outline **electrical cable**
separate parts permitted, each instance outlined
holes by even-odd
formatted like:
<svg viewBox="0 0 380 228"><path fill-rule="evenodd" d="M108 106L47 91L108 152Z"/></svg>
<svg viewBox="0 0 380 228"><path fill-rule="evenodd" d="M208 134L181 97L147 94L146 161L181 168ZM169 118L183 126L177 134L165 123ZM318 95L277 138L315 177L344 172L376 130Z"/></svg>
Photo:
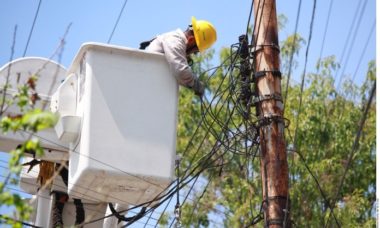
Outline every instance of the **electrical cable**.
<svg viewBox="0 0 380 228"><path fill-rule="evenodd" d="M347 163L346 162L345 167L343 175L339 183L336 194L332 202L332 207L331 211L332 213L339 196L340 192L343 187L344 181L346 177L346 176L354 155L359 146L359 142L366 119L373 99L375 95L376 87L376 79L373 83L373 84L367 104L360 121L359 127L355 137L354 143L353 143L351 151L349 155ZM324 227L327 227L329 223L330 215L330 213L327 218L327 222L325 223Z"/></svg>
<svg viewBox="0 0 380 228"><path fill-rule="evenodd" d="M207 167L210 162L206 163L203 161L210 161L210 155L212 155L212 152L211 154L205 157L206 158L201 160L197 163L199 164L203 167ZM194 175L198 177L201 172L199 172ZM189 175L194 173L195 169L192 170L194 171L191 171ZM229 113L232 115L233 113L234 112ZM199 165L195 166L198 167L199 167ZM217 160L216 158L214 161ZM169 195L168 195L169 197L171 196ZM190 181L192 180L191 178ZM181 185L184 186L186 185ZM164 199L163 201L165 201Z"/></svg>
<svg viewBox="0 0 380 228"><path fill-rule="evenodd" d="M352 77L351 82L352 83L353 83L356 77L359 67L360 66L363 59L364 59L364 55L366 51L371 38L373 33L375 29L376 23L376 19L375 19L372 24L371 29L366 41L364 48L363 47L362 52L360 56L359 61Z"/></svg>
<svg viewBox="0 0 380 228"><path fill-rule="evenodd" d="M29 34L25 48L23 53L23 57L25 57L29 44L30 41L33 33L34 28L39 12L42 0L39 0L39 1L36 12L34 18L31 29L29 33Z"/></svg>
<svg viewBox="0 0 380 228"><path fill-rule="evenodd" d="M312 171L309 167L306 162L306 160L300 152L296 150L293 150L293 152L297 153L303 162L304 165L306 169L313 179L316 184L321 195L324 201L324 202L330 210L330 211L333 211L333 209L329 201L326 196L326 195L321 186L318 180ZM340 224L334 213L332 212L333 216L335 221L339 228ZM292 140L291 134L289 129L288 129L291 140Z"/></svg>
<svg viewBox="0 0 380 228"><path fill-rule="evenodd" d="M286 103L287 101L288 89L292 71L293 65L293 61L295 49L295 44L297 37L298 25L300 16L301 6L302 0L299 0L297 14L295 27L293 35L295 37L293 37L291 53L290 58L288 71L287 78L286 86L284 96L284 113L285 111Z"/></svg>
<svg viewBox="0 0 380 228"><path fill-rule="evenodd" d="M347 66L350 59L352 50L358 34L359 34L358 31L360 27L364 13L368 0L365 0L360 13L359 19L357 23L354 31L354 35L349 46L350 47L347 55L345 60L343 64L343 68L337 87L338 92L344 76L345 70Z"/></svg>
<svg viewBox="0 0 380 228"><path fill-rule="evenodd" d="M1 221L1 220L5 221L9 221L20 224L24 226L35 228L43 228L39 226L36 226L32 224L22 221L9 217L5 215L0 214L0 220L0 224L5 223Z"/></svg>
<svg viewBox="0 0 380 228"><path fill-rule="evenodd" d="M122 7L120 11L117 19L114 26L109 38L107 42L107 44L109 44L117 27L120 19L123 13L125 7L128 1L129 0L125 0Z"/></svg>
<svg viewBox="0 0 380 228"><path fill-rule="evenodd" d="M345 57L345 56L349 41L350 41L352 33L354 30L353 28L355 23L357 19L358 14L361 7L360 7L363 1L364 0L360 0L359 2L358 0L358 5L354 8L356 9L355 14L351 23L351 25L348 31L349 31L349 33L345 41L343 50L340 58L339 63L343 63L342 62ZM337 79L338 81L338 76L339 68L336 72L334 78L336 83Z"/></svg>
<svg viewBox="0 0 380 228"><path fill-rule="evenodd" d="M249 14L248 19L246 30L246 34L248 37L249 27L249 26L252 15L254 3L254 0L252 0Z"/></svg>
<svg viewBox="0 0 380 228"><path fill-rule="evenodd" d="M301 113L303 91L304 89L304 84L305 80L306 70L308 59L308 55L312 37L313 26L314 24L314 20L316 8L316 0L313 1L313 6L311 19L309 33L308 41L306 50L305 54L305 58L304 67L302 75L301 89L300 91L298 108L296 120L295 133L293 144L296 149L296 151L301 146L297 144L298 128L300 115ZM288 208L288 201L289 197L287 197L286 204L286 208ZM288 213L285 213L285 220L286 218ZM286 221L283 226L285 226Z"/></svg>
<svg viewBox="0 0 380 228"><path fill-rule="evenodd" d="M197 164L187 176L188 177L190 177L190 175L194 175L192 178L184 183L184 181L186 177L182 180L182 184L181 188L194 179L194 177L199 177L200 174L206 169L210 166L209 164L213 163L213 162L218 160L218 158L214 159L214 160L209 158L218 151L216 149L209 154L199 161L198 160ZM229 112L229 118L230 120L233 118L231 118L234 113L233 109L232 111ZM166 196L167 199L172 197L175 192L171 191L172 195L168 194ZM197 167L201 168L201 170L200 170L195 173L194 173ZM216 137L217 141L217 142L221 140L221 138ZM223 145L223 143L220 143L219 146L220 148L220 145ZM230 101L228 101L227 104L230 104ZM232 97L230 94L228 97ZM209 107L211 107L211 102ZM184 199L187 200L187 197ZM228 145L224 145L227 146L228 148ZM222 153L221 157L223 155ZM191 191L190 189L189 193ZM190 165L189 168L191 167ZM163 202L165 201L164 199Z"/></svg>
<svg viewBox="0 0 380 228"><path fill-rule="evenodd" d="M316 0L313 0L313 7L311 19L310 26L308 41L308 42L305 54L305 58L304 67L303 71L302 76L301 88L299 98L300 96L297 114L295 131L294 140L294 142L293 143L297 151L298 147L299 149L297 142L298 133L299 117L301 113L302 103L302 96L304 88L306 72L307 65L308 59L309 50L311 42L312 36L313 27L316 8Z"/></svg>
<svg viewBox="0 0 380 228"><path fill-rule="evenodd" d="M329 6L328 14L325 26L325 28L322 41L322 45L319 56L318 61L321 61L322 55L324 49L325 41L327 33L329 23L330 19L330 18L332 7L334 0L331 0ZM318 67L317 75L319 72L320 67Z"/></svg>

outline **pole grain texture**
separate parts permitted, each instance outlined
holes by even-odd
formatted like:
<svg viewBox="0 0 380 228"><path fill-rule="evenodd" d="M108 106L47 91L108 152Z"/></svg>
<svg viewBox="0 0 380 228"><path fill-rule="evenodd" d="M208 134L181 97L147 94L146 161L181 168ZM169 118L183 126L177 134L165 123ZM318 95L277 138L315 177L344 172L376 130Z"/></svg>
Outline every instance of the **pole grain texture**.
<svg viewBox="0 0 380 228"><path fill-rule="evenodd" d="M254 74L255 88L256 94L259 98L256 108L256 112L260 121L261 174L262 180L264 217L265 221L265 227L273 228L284 227L291 227L290 220L290 201L288 198L288 167L284 132L283 105L281 97L281 80L278 35L276 8L275 0L257 0L254 2L255 24L253 38Z"/></svg>

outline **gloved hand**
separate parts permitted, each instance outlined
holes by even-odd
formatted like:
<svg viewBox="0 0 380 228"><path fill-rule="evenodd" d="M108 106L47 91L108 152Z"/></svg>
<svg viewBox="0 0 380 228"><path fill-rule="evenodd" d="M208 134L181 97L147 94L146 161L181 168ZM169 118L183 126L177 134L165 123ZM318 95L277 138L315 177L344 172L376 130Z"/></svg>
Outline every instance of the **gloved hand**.
<svg viewBox="0 0 380 228"><path fill-rule="evenodd" d="M194 84L192 88L194 92L197 96L202 97L204 93L205 89L205 87L203 83L197 78L194 79Z"/></svg>

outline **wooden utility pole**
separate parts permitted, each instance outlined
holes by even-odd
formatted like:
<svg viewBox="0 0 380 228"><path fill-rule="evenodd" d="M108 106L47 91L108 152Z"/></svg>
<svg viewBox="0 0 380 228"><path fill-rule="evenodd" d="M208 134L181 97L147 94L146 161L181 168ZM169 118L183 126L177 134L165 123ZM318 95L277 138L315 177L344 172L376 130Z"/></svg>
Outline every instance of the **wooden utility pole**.
<svg viewBox="0 0 380 228"><path fill-rule="evenodd" d="M290 220L290 200L288 197L288 168L284 134L283 104L281 93L281 78L279 53L276 6L275 0L254 0L255 16L255 25L253 37L254 46L251 51L254 57L254 71L256 111L259 119L260 131L261 165L261 169L263 196L263 206L265 223L265 227L273 228L286 227L291 227Z"/></svg>

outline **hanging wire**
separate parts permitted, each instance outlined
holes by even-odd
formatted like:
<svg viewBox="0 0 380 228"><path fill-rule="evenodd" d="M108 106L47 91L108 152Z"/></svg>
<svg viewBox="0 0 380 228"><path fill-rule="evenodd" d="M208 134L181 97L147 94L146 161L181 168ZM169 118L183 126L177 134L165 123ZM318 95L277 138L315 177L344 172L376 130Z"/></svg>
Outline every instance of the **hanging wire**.
<svg viewBox="0 0 380 228"><path fill-rule="evenodd" d="M365 0L365 1L361 7L361 8L360 7L362 0L358 3L358 4L351 26L349 30L349 34L347 37L344 47L343 53L341 58L339 62L344 65L343 66L342 73L340 74L339 81L337 76L338 76L339 68L336 72L335 76L335 80L336 82L337 80L338 82L336 91L337 90L338 91L340 87L341 82L345 72L344 72L347 65L348 60L350 59L352 48L356 39L358 33L358 29L360 28L361 21L363 17L364 11L368 0ZM351 32L355 32L352 34L354 34L349 46L348 44L351 38ZM358 21L356 21L358 13L360 8L361 9ZM347 47L349 47L347 55L345 55L345 50L346 52ZM354 29L353 27L356 22L356 26ZM344 63L342 62L344 57L345 58Z"/></svg>
<svg viewBox="0 0 380 228"><path fill-rule="evenodd" d="M23 53L23 57L25 57L29 44L30 41L33 33L34 28L37 18L38 17L41 4L42 0L39 0L39 1L35 15L32 25L31 30L30 30L26 45Z"/></svg>
<svg viewBox="0 0 380 228"><path fill-rule="evenodd" d="M351 56L352 51L358 34L360 33L358 32L360 27L366 6L366 5L368 1L366 0L364 4L360 13L359 22L358 20L357 25L355 29L353 38L349 46L350 47L347 55L345 60L343 64L343 68L341 73L337 87L338 92L341 85L342 79L343 81L345 71Z"/></svg>
<svg viewBox="0 0 380 228"><path fill-rule="evenodd" d="M305 81L306 71L308 59L309 50L311 42L312 37L312 33L314 24L314 20L316 8L316 0L313 1L313 6L311 19L310 26L308 41L308 42L305 54L305 58L304 67L302 75L301 89L299 97L300 97L298 107L296 122L295 129L294 141L293 143L297 151L299 147L297 146L299 118L301 113L302 103L302 99Z"/></svg>
<svg viewBox="0 0 380 228"><path fill-rule="evenodd" d="M292 150L292 152L297 154L301 159L302 162L306 169L313 179L316 184L319 191L323 199L325 204L332 212L332 214L337 225L339 226L340 224L338 220L332 210L334 210L333 209L326 196L326 194L323 190L316 176L307 164L306 160L300 151L294 150ZM288 130L291 142L293 139L293 138L291 134L289 128Z"/></svg>
<svg viewBox="0 0 380 228"><path fill-rule="evenodd" d="M297 35L299 19L301 8L302 0L299 0L297 13L295 29L294 30L294 37L293 39L291 53L290 58L288 71L287 78L286 86L284 94L284 113L287 101L288 89L292 71L293 65L293 61L295 49L295 44Z"/></svg>
<svg viewBox="0 0 380 228"><path fill-rule="evenodd" d="M319 55L318 61L321 61L323 51L325 43L325 41L327 33L329 23L330 19L330 18L332 7L334 0L331 0L330 3L329 7L328 14L326 21L325 28L323 36L321 49ZM318 67L317 75L319 72L320 67Z"/></svg>
<svg viewBox="0 0 380 228"><path fill-rule="evenodd" d="M5 221L10 221L14 223L20 224L27 227L37 228L41 228L43 227L32 225L34 224L26 223L28 222L18 220L4 215L0 214L0 224L4 223L2 221L2 220Z"/></svg>
<svg viewBox="0 0 380 228"><path fill-rule="evenodd" d="M128 1L129 0L125 0L119 14L114 26L109 38L107 42L109 44L117 27L120 19L123 13L125 7Z"/></svg>
<svg viewBox="0 0 380 228"><path fill-rule="evenodd" d="M254 0L252 0L249 14L248 19L246 30L246 34L248 37L249 27L250 21L252 16L254 4Z"/></svg>
<svg viewBox="0 0 380 228"><path fill-rule="evenodd" d="M339 198L340 193L343 187L344 181L346 177L348 170L349 169L355 153L359 146L359 142L365 122L367 118L368 113L374 97L376 89L376 79L373 83L373 84L367 104L360 121L359 127L350 153L348 159L347 164L346 162L345 167L343 175L339 183L336 194L331 203L332 207L331 211L332 213L336 203ZM330 215L330 213L327 218L327 222L325 223L324 227L327 227L329 223Z"/></svg>
<svg viewBox="0 0 380 228"><path fill-rule="evenodd" d="M372 37L373 33L375 29L376 23L376 19L375 19L372 24L370 32L365 43L365 45L360 56L358 63L351 80L351 83L353 83L355 79L358 72L359 66L360 66L363 59L364 59L364 55L367 49L369 42L370 44L370 40Z"/></svg>

